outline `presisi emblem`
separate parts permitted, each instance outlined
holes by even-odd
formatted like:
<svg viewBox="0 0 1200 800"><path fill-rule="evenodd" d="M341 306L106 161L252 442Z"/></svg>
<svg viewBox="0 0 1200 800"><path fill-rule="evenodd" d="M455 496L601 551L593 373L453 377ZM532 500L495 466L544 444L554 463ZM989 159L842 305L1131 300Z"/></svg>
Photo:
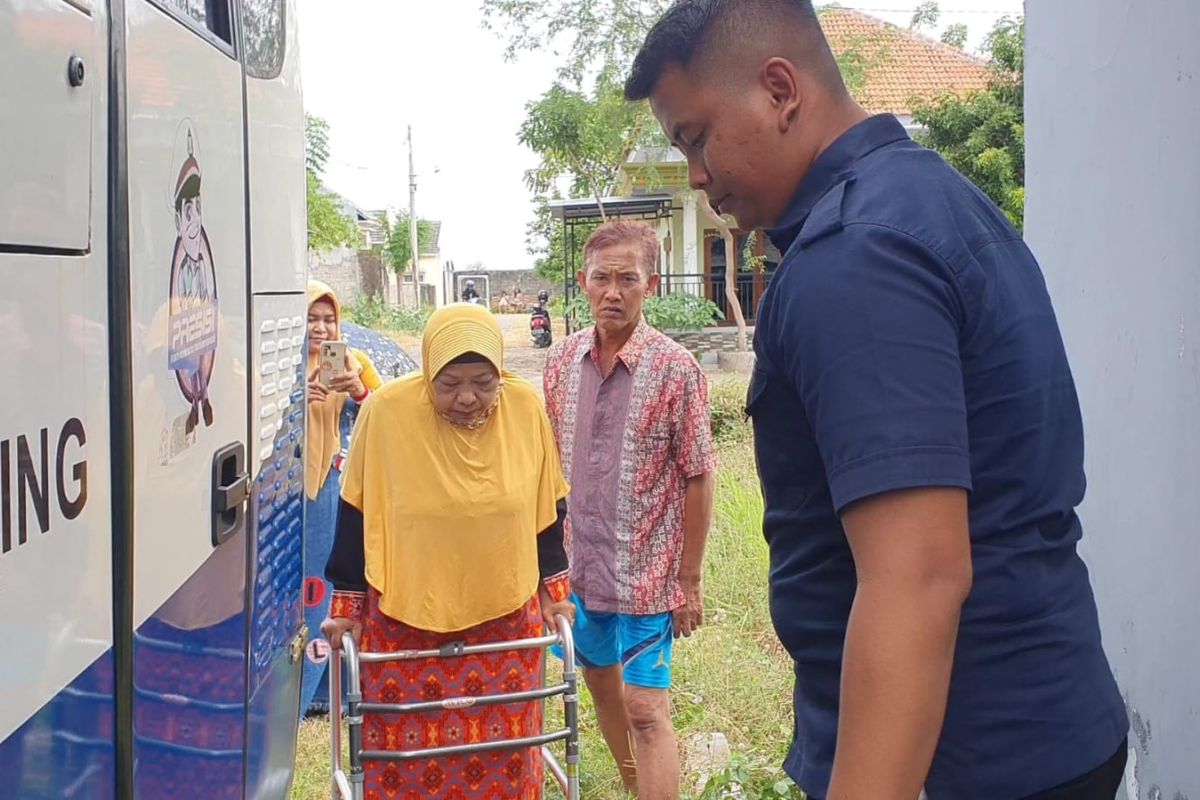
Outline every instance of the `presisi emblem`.
<svg viewBox="0 0 1200 800"><path fill-rule="evenodd" d="M207 234L203 224L201 196L201 170L197 159L195 131L186 121L186 156L179 169L173 192L174 221L177 234L171 263L168 342L168 367L175 372L180 390L190 409L185 422L185 433L190 435L203 419L205 427L213 425L213 409L208 395L217 347L218 298L214 262Z"/></svg>

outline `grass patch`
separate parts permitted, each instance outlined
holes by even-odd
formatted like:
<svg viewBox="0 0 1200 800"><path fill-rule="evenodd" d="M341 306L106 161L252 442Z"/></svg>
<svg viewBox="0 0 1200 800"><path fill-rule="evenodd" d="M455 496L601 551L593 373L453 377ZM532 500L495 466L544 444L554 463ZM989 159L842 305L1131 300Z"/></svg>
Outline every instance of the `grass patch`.
<svg viewBox="0 0 1200 800"><path fill-rule="evenodd" d="M736 755L732 767L714 777L706 791L698 790L699 775L684 773L682 797L715 800L726 797L767 798L801 797L778 769L791 739L791 662L777 644L769 619L767 591L768 550L761 534L762 504L751 448L744 421L736 421L722 432L713 525L706 556L706 624L690 639L677 642L674 653L673 713L681 744L694 734L724 733ZM583 795L590 800L625 800L617 770L596 725L591 696L582 691L581 732ZM293 800L323 800L329 796L328 722L316 718L301 725ZM548 703L547 726L561 724L561 703ZM722 390L731 397L744 396L745 384ZM546 798L561 798L557 786L549 786ZM550 659L550 676L559 674L560 663Z"/></svg>

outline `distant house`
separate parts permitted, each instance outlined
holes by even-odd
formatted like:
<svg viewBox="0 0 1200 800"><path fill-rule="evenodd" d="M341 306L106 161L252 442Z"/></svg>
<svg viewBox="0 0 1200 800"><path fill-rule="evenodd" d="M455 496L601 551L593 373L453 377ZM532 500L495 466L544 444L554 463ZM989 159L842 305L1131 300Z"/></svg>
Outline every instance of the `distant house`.
<svg viewBox="0 0 1200 800"><path fill-rule="evenodd" d="M381 219L388 213L382 209L364 212L366 219L358 218L357 223L360 230L364 234L365 243L368 248L383 247L387 241L387 233Z"/></svg>
<svg viewBox="0 0 1200 800"><path fill-rule="evenodd" d="M447 300L445 273L441 260L440 241L442 223L438 221L430 221L431 231L427 241L420 245L418 256L418 270L422 303L428 305L439 307L454 299Z"/></svg>
<svg viewBox="0 0 1200 800"><path fill-rule="evenodd" d="M985 89L991 76L987 62L954 47L882 21L865 13L829 5L819 11L821 25L834 53L859 67L861 79L851 75L850 82L856 99L871 112L895 114L910 131L917 129L912 117L917 106L946 94L964 96Z"/></svg>
<svg viewBox="0 0 1200 800"><path fill-rule="evenodd" d="M921 103L949 93L962 96L986 87L990 74L986 62L953 47L890 24L862 12L831 6L820 10L822 24L834 53L855 66L848 80L857 99L871 112L895 114L911 132L916 130L912 112ZM623 167L624 195L605 202L606 211L619 215L626 213L653 221L662 239L662 292L685 291L712 299L726 316L726 324L732 324L725 296L726 251L724 241L688 187L685 158L674 146L635 150ZM745 250L751 232L739 230L735 231L738 294L744 317L752 323L759 299L781 257L763 234L755 236L754 254L763 259L763 270L755 271L746 263ZM573 200L551 203L555 213L563 221L576 216L598 216L592 200Z"/></svg>

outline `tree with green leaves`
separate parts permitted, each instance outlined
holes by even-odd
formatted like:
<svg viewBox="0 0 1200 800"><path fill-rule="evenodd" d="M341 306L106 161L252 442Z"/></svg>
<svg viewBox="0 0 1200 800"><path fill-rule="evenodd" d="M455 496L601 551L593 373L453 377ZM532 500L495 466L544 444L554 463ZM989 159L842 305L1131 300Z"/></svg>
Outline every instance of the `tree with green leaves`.
<svg viewBox="0 0 1200 800"><path fill-rule="evenodd" d="M362 241L362 235L354 221L347 217L342 213L336 197L323 189L317 176L311 172L306 172L307 191L308 249L313 252L325 252L341 246L351 247L359 245Z"/></svg>
<svg viewBox="0 0 1200 800"><path fill-rule="evenodd" d="M514 60L524 53L560 48L565 53L556 84L539 99L529 104L519 135L522 141L540 156L540 165L527 174L527 183L534 194L535 218L527 227L527 248L539 273L557 280L568 279L563 237L550 217L547 200L558 197L557 186L566 181L571 195L593 197L600 203L614 189L619 172L630 152L639 145L662 139L647 103L625 103L620 84L651 27L670 3L664 0L480 0L484 26L506 41L506 57ZM580 251L589 231L579 227L575 248ZM579 263L580 253L576 251L574 263Z"/></svg>
<svg viewBox="0 0 1200 800"><path fill-rule="evenodd" d="M329 127L326 121L318 117L305 114L305 144L308 250L314 252L323 252L342 246L358 246L362 241L362 235L354 221L343 214L336 196L322 189L320 178L329 157L328 135Z"/></svg>
<svg viewBox="0 0 1200 800"><path fill-rule="evenodd" d="M620 170L646 123L647 114L644 105L625 102L620 85L601 78L591 96L557 82L539 99L526 105L526 118L519 131L519 140L540 157L540 165L527 173L526 180L530 189L540 196L552 192L560 179L569 178L573 192L592 196L597 202L602 219L606 217L602 200L612 193Z"/></svg>
<svg viewBox="0 0 1200 800"><path fill-rule="evenodd" d="M936 0L925 0L915 10L909 25L910 29L916 31L921 31L934 28L937 24L941 15L940 8ZM968 27L960 22L948 26L941 35L941 41L960 50L964 49L968 36Z"/></svg>
<svg viewBox="0 0 1200 800"><path fill-rule="evenodd" d="M946 44L960 50L964 50L968 37L968 29L966 25L962 23L956 23L948 26L943 32L941 36L941 41Z"/></svg>
<svg viewBox="0 0 1200 800"><path fill-rule="evenodd" d="M513 60L523 53L565 48L566 57L560 68L559 79L577 87L582 86L589 75L604 75L618 78L626 74L651 27L669 6L671 0L480 0L484 27L495 32L507 42L506 57Z"/></svg>
<svg viewBox="0 0 1200 800"><path fill-rule="evenodd" d="M1025 196L1025 176L1023 78L1024 18L1006 18L998 22L985 41L984 49L990 59L992 74L988 89L964 98L948 94L915 110L913 119L926 128L921 141L938 152L953 166L996 202L1018 229L1022 228Z"/></svg>
<svg viewBox="0 0 1200 800"><path fill-rule="evenodd" d="M323 173L329 157L329 146L328 142L329 130L329 124L325 119L305 112L305 166L308 171L320 177Z"/></svg>
<svg viewBox="0 0 1200 800"><path fill-rule="evenodd" d="M399 212L386 229L388 238L383 248L383 253L387 263L397 276L396 293L396 303L402 304L401 289L404 274L412 274L414 284L419 280L415 267L419 260L420 252L414 256L411 246L409 212L405 210ZM433 243L434 227L432 222L418 217L417 223L418 243L418 251L424 251Z"/></svg>
<svg viewBox="0 0 1200 800"><path fill-rule="evenodd" d="M934 27L940 17L940 9L936 0L924 0L915 10L909 25L910 29L916 31Z"/></svg>

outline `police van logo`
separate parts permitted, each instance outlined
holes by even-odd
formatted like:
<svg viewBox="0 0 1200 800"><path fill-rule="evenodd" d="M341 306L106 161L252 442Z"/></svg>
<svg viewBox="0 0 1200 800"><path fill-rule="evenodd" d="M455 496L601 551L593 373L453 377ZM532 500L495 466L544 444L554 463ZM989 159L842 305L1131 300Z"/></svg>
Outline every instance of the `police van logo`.
<svg viewBox="0 0 1200 800"><path fill-rule="evenodd" d="M213 408L208 394L217 347L218 296L213 258L202 216L202 175L197 158L194 130L186 123L186 157L181 164L174 186L174 218L177 235L171 263L168 356L169 368L174 371L182 394L190 407L185 424L185 433L191 435L202 419L205 426L213 425Z"/></svg>

